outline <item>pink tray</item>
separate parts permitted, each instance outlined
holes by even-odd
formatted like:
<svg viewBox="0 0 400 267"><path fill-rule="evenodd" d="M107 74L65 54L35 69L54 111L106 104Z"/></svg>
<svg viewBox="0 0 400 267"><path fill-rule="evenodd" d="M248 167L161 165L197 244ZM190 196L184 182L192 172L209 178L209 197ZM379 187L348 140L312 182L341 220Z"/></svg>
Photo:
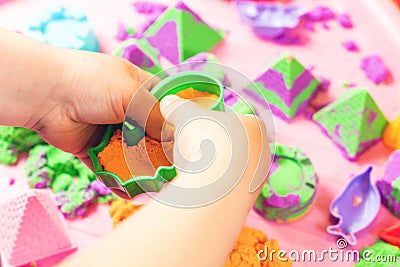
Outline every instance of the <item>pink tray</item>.
<svg viewBox="0 0 400 267"><path fill-rule="evenodd" d="M321 1L300 0L291 2L309 7L317 5L329 5L338 13L349 13L355 25L353 30L342 29L335 21L328 22L330 29L326 30L317 24L315 32L306 32L305 35L308 40L305 46L280 46L256 38L248 26L240 23L235 9L228 1L206 1L184 0L187 4L202 16L210 24L228 30L228 34L224 44L219 45L214 51L220 61L241 71L253 79L259 74L270 59L282 50L287 50L306 66L315 65L314 73L332 79L330 97L337 97L343 91L342 82L352 82L367 88L387 117L391 120L400 113L400 101L398 89L400 85L400 36L399 32L400 12L390 0L351 0ZM313 249L319 252L330 247L336 249L336 238L325 231L329 223L329 204L345 187L351 174L358 173L371 163L374 165L373 180L379 179L383 174L383 166L391 151L380 144L367 151L357 162L350 162L344 159L338 150L314 123L300 118L289 124L277 119L276 123L277 141L287 145L299 147L310 157L320 178L315 206L302 220L288 224L278 224L266 221L254 212L249 214L246 224L264 230L268 237L278 239L281 248L288 250L296 249L300 250ZM139 24L143 17L135 15L130 0L120 0L117 5L114 1L98 0L95 5L90 1L71 0L67 2L81 5L87 11L89 19L100 40L102 51L109 53L116 49L118 43L114 38L119 21L134 26ZM108 215L106 206L99 206L88 218L68 223L80 249L90 245L98 238L111 230L111 220ZM15 19L15 13L21 18L27 18L33 13L42 9L49 1L33 0L25 1L9 1L0 8L0 24L17 29L23 29L24 21ZM362 58L371 54L378 54L394 75L394 81L387 86L377 86L365 78L359 67ZM399 221L382 206L378 216L371 226L357 234L358 243L355 248L359 249L374 242L380 230ZM349 262L332 262L328 260L323 263L299 262L293 266L354 266ZM349 39L354 40L362 50L358 53L351 53L342 48L341 42ZM0 167L0 173L10 173L21 172L21 167L14 169ZM51 262L40 262L42 266L52 266ZM174 2L160 0L155 2ZM222 17L220 10L224 10Z"/></svg>

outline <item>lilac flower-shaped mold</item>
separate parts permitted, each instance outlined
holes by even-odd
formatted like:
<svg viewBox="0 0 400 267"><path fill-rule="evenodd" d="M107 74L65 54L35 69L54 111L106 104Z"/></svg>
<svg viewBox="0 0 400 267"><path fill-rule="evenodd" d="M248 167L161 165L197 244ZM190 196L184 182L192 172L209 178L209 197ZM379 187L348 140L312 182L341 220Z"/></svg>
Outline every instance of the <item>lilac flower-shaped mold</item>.
<svg viewBox="0 0 400 267"><path fill-rule="evenodd" d="M295 29L299 24L305 12L302 8L295 6L287 6L279 4L254 3L245 1L240 1L235 3L239 12L241 21L249 24L257 35L267 38L277 38L282 36L286 31Z"/></svg>

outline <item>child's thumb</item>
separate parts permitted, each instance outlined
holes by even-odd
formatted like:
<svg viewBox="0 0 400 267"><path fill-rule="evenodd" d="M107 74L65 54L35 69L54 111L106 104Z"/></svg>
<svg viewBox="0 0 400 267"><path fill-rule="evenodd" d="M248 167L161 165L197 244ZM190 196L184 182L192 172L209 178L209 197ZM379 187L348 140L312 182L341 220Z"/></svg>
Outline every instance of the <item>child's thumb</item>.
<svg viewBox="0 0 400 267"><path fill-rule="evenodd" d="M160 109L164 119L174 126L176 127L191 119L205 114L208 110L203 108L197 104L192 101L183 99L175 95L168 95L163 98L160 103Z"/></svg>

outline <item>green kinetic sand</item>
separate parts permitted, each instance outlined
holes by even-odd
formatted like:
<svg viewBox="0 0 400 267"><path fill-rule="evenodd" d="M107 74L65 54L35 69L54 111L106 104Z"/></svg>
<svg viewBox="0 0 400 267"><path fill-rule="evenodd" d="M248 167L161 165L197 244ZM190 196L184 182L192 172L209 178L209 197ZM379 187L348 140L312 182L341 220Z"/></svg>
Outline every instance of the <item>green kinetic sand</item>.
<svg viewBox="0 0 400 267"><path fill-rule="evenodd" d="M27 152L29 148L39 143L43 142L39 135L35 131L23 128L18 127L4 126L0 126L0 163L3 164L10 165L16 163L20 152Z"/></svg>
<svg viewBox="0 0 400 267"><path fill-rule="evenodd" d="M289 121L298 114L304 112L315 93L320 83L309 71L294 58L286 53L282 53L269 69L254 80L254 84L249 85L245 90L251 90L269 102L272 112L286 121Z"/></svg>
<svg viewBox="0 0 400 267"><path fill-rule="evenodd" d="M275 156L271 168L268 181L264 185L262 191L257 199L254 207L256 211L267 219L271 220L282 221L293 221L303 216L311 207L315 198L316 188L318 179L313 165L309 159L300 149L286 146L276 143Z"/></svg>
<svg viewBox="0 0 400 267"><path fill-rule="evenodd" d="M366 89L353 89L346 92L335 101L318 112L313 116L313 120L319 124L323 130L342 151L345 157L351 160L355 160L362 153L379 141L388 122L371 96Z"/></svg>
<svg viewBox="0 0 400 267"><path fill-rule="evenodd" d="M91 205L97 202L101 203L105 203L114 199L115 195L99 181L91 170L78 159L72 155L46 144L34 146L30 151L25 170L30 187L35 188L45 188L50 187L56 195L56 201L59 208L64 215L68 217L76 217L83 216Z"/></svg>
<svg viewBox="0 0 400 267"><path fill-rule="evenodd" d="M248 105L248 104L241 101L239 101L231 107L232 111L238 114L255 114L254 111L251 106Z"/></svg>
<svg viewBox="0 0 400 267"><path fill-rule="evenodd" d="M150 45L147 40L143 39L132 39L127 40L122 43L118 49L114 54L125 59L147 71L153 74L157 74L159 72L163 70L158 59L158 54L157 50Z"/></svg>
<svg viewBox="0 0 400 267"><path fill-rule="evenodd" d="M286 88L292 88L297 78L305 71L305 67L296 59L289 55L289 54L285 52L280 55L280 56L277 62L271 66L272 69L282 74L283 75Z"/></svg>
<svg viewBox="0 0 400 267"><path fill-rule="evenodd" d="M75 158L72 154L67 153L49 145L45 144L41 145L38 145L31 149L25 167L25 172L27 176L27 180L29 184L32 188L42 188L51 187L53 182L54 178L60 175L65 174L72 176L76 176L77 174L76 170L73 167L75 163L80 160ZM63 187L68 187L70 184L65 184L61 185L57 185L56 188ZM60 184L59 180L57 183Z"/></svg>
<svg viewBox="0 0 400 267"><path fill-rule="evenodd" d="M367 247L363 248L360 252L360 261L353 266L356 267L400 267L400 249L385 242L379 239L371 247Z"/></svg>
<svg viewBox="0 0 400 267"><path fill-rule="evenodd" d="M173 7L169 8L161 14L155 22L145 31L144 36L150 43L154 47L158 49L161 55L168 59L172 63L177 64L201 52L209 51L218 43L223 39L224 34L220 31L213 29L208 25L194 12L187 7L183 2L179 2Z"/></svg>

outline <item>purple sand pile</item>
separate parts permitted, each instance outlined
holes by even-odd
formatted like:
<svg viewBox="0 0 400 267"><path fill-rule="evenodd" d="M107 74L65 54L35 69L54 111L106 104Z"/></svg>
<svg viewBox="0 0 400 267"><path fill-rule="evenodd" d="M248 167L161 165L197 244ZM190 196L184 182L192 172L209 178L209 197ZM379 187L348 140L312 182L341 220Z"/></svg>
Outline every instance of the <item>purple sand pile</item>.
<svg viewBox="0 0 400 267"><path fill-rule="evenodd" d="M354 41L350 40L342 42L342 46L347 50L351 52L355 52L359 51L359 49L357 45Z"/></svg>
<svg viewBox="0 0 400 267"><path fill-rule="evenodd" d="M165 11L168 7L167 5L161 4L145 1L138 1L133 3L133 6L138 13L143 14L151 15L154 14L160 14Z"/></svg>
<svg viewBox="0 0 400 267"><path fill-rule="evenodd" d="M317 23L322 23L322 25L325 29L329 29L327 22L335 18L336 16L332 9L326 6L317 6L310 11L306 13L305 17L306 23L306 28L309 30L313 31L314 29L314 25Z"/></svg>
<svg viewBox="0 0 400 267"><path fill-rule="evenodd" d="M340 25L344 28L349 28L347 29L353 28L353 24L349 15L347 14L341 14L337 16L337 19Z"/></svg>
<svg viewBox="0 0 400 267"><path fill-rule="evenodd" d="M381 59L376 55L373 55L363 58L360 66L361 68L364 72L367 78L376 84L380 84L388 81L389 75L389 71L385 66Z"/></svg>

